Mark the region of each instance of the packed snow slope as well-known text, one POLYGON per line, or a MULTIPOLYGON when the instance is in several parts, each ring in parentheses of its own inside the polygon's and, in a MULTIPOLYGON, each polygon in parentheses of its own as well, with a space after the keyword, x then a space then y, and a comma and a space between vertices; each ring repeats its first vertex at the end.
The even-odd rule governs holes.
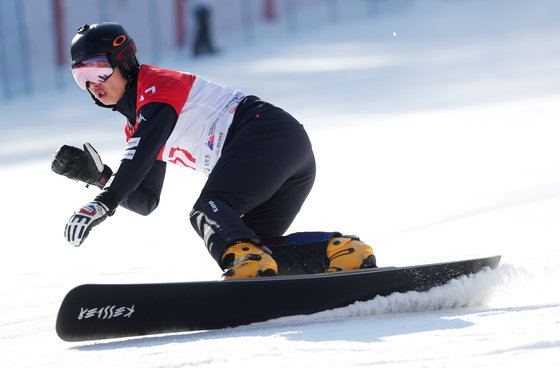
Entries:
POLYGON ((206 179, 201 174, 170 166, 160 207, 148 218, 122 210, 94 229, 82 248, 74 248, 65 242, 62 229, 73 211, 93 199, 98 191, 50 172, 50 156, 59 145, 92 142, 108 165, 117 167, 124 143, 122 116, 95 106, 88 95, 69 83, 65 91, 53 90, 28 98, 0 102, 0 141, 2 253, 0 259, 0 366, 5 367, 248 367, 351 367, 374 366, 407 367, 557 367, 560 363, 560 122, 560 2, 552 0, 458 0, 406 1, 379 1, 373 10, 360 1, 344 2, 346 15, 331 23, 321 22, 286 33, 284 24, 263 27, 253 45, 223 42, 219 57, 197 59, 171 54, 157 65, 188 71, 258 96, 288 110, 306 126, 315 148, 318 165, 317 185, 290 231, 333 230, 356 234, 373 246, 380 265, 408 265, 503 254, 502 264, 497 270, 462 279, 424 293, 397 294, 310 316, 298 316, 232 329, 73 344, 62 342, 54 332, 56 313, 64 294, 77 284, 177 281, 219 279, 220 272, 188 223, 188 213, 206 179))

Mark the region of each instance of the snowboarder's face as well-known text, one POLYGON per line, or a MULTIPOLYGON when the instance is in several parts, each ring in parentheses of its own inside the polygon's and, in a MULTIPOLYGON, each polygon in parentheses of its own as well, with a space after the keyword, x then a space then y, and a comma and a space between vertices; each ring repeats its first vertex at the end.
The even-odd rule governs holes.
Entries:
POLYGON ((119 68, 115 68, 113 73, 105 82, 99 83, 88 82, 88 89, 99 101, 105 105, 114 105, 121 99, 124 94, 126 87, 127 81, 122 76, 120 72, 119 68))

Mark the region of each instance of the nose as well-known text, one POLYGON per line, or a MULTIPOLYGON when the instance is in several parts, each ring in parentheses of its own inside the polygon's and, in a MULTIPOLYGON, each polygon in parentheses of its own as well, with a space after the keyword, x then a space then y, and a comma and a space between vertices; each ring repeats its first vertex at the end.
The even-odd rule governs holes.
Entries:
POLYGON ((98 88, 102 85, 99 83, 89 82, 89 80, 86 84, 88 89, 90 90, 98 88))

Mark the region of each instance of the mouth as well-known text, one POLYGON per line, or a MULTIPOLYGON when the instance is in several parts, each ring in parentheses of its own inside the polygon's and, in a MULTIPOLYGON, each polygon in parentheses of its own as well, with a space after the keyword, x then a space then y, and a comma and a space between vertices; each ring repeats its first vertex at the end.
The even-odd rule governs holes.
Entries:
POLYGON ((107 95, 105 91, 96 91, 95 93, 96 99, 97 97, 100 101, 101 100, 105 99, 107 95))
POLYGON ((88 87, 89 91, 95 96, 95 98, 101 101, 107 97, 107 94, 105 90, 98 85, 91 85, 91 83, 88 87))

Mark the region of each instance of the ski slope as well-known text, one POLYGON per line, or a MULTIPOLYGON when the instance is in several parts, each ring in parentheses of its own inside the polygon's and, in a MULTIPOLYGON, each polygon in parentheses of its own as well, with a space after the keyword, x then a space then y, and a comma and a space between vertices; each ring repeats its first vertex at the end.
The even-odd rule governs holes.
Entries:
MULTIPOLYGON (((50 155, 62 144, 92 143, 109 166, 116 168, 124 145, 123 117, 94 105, 89 96, 74 86, 0 104, 1 233, 0 282, 0 367, 335 367, 385 366, 390 367, 558 367, 560 363, 560 63, 560 3, 553 0, 446 0, 412 1, 380 1, 375 12, 286 34, 272 24, 262 31, 268 38, 252 45, 225 43, 219 57, 193 60, 183 55, 169 55, 157 65, 191 72, 258 96, 288 110, 305 125, 311 137, 318 162, 318 177, 313 191, 290 231, 333 230, 356 234, 373 246, 380 266, 400 266, 502 254, 502 265, 496 270, 461 279, 425 293, 398 294, 308 316, 297 316, 231 329, 84 343, 65 343, 55 335, 56 312, 65 293, 78 284, 177 281, 218 279, 221 274, 188 222, 188 213, 205 181, 204 176, 178 167, 169 167, 160 207, 148 218, 123 210, 94 229, 82 247, 76 249, 65 242, 62 229, 73 211, 93 199, 98 191, 50 172, 50 155)), ((348 7, 360 8, 359 2, 349 2, 348 7)))

